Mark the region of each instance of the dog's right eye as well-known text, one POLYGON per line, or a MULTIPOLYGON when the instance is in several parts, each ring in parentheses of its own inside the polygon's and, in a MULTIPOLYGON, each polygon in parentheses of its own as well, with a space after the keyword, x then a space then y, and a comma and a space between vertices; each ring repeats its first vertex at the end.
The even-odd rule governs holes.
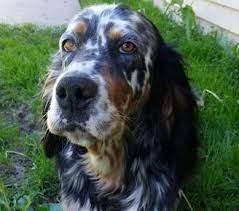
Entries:
POLYGON ((119 50, 121 53, 130 54, 134 52, 135 52, 136 48, 135 44, 131 42, 130 43, 129 41, 124 43, 120 46, 119 50))
POLYGON ((75 42, 72 40, 68 39, 64 41, 63 40, 62 49, 67 52, 72 52, 76 51, 77 47, 75 42))

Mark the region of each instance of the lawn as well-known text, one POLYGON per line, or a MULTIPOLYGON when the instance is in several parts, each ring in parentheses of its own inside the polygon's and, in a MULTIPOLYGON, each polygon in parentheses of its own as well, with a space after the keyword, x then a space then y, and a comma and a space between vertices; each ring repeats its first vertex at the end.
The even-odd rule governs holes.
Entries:
MULTIPOLYGON (((59 185, 57 181, 57 173, 52 162, 44 157, 40 144, 40 138, 42 133, 39 121, 40 117, 40 109, 41 87, 50 59, 50 55, 57 49, 58 39, 64 28, 51 28, 41 29, 30 25, 18 26, 0 25, 0 210, 25 210, 28 206, 40 208, 47 211, 46 204, 58 202, 59 185)), ((194 30, 190 39, 186 38, 185 30, 171 21, 149 2, 131 0, 115 1, 109 0, 105 1, 81 0, 82 5, 105 2, 122 2, 142 12, 154 22, 167 43, 176 45, 179 52, 183 53, 187 66, 187 72, 192 84, 204 95, 204 106, 199 108, 199 134, 201 143, 199 155, 200 161, 194 177, 182 188, 185 195, 194 210, 237 210, 239 206, 239 87, 239 55, 231 53, 231 49, 221 48, 217 42, 217 33, 205 36, 200 33, 198 29, 194 30), (215 93, 221 100, 217 98, 205 90, 215 93)), ((188 205, 183 199, 179 210, 190 210, 188 205)))

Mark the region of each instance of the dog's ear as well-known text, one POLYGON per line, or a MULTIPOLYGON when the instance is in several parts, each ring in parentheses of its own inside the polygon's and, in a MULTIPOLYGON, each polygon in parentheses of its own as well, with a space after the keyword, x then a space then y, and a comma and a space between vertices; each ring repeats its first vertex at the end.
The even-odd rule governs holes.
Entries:
POLYGON ((140 129, 136 132, 141 144, 145 146, 142 153, 147 153, 145 149, 150 149, 148 153, 155 151, 155 155, 156 157, 160 156, 159 160, 164 160, 174 169, 179 180, 180 180, 190 173, 190 171, 194 165, 197 155, 197 149, 196 118, 197 108, 195 98, 191 90, 188 79, 184 70, 184 63, 181 55, 172 48, 166 45, 155 26, 155 33, 158 37, 158 46, 153 53, 150 81, 151 86, 148 101, 144 106, 139 117, 138 124, 140 129))
POLYGON ((55 135, 49 132, 47 129, 44 135, 41 140, 41 142, 43 145, 43 149, 46 156, 46 157, 51 158, 58 154, 64 147, 66 143, 66 140, 63 138, 55 135))
MULTIPOLYGON (((45 155, 49 158, 51 158, 58 154, 63 148, 65 146, 66 142, 65 138, 52 134, 47 128, 43 137, 42 136, 41 142, 43 145, 43 149, 45 153, 45 155)), ((42 100, 42 111, 43 119, 42 117, 43 124, 46 124, 47 118, 47 112, 49 108, 50 104, 50 99, 49 88, 48 90, 46 85, 45 86, 43 97, 42 100)), ((49 83, 46 80, 46 84, 49 83)))
MULTIPOLYGON (((42 121, 43 125, 46 125, 47 117, 47 113, 49 109, 53 90, 54 85, 59 73, 61 72, 62 66, 62 62, 60 53, 59 51, 53 56, 52 61, 52 63, 48 71, 48 75, 45 81, 42 92, 42 99, 41 103, 42 107, 42 121)), ((65 138, 52 134, 47 128, 44 135, 42 138, 41 142, 43 145, 43 147, 45 154, 48 158, 52 158, 53 157, 62 150, 66 143, 66 142, 65 138)))
POLYGON ((158 48, 157 58, 154 64, 153 74, 152 81, 152 98, 157 98, 158 102, 160 106, 161 115, 166 119, 174 117, 175 118, 178 112, 186 111, 186 109, 189 113, 194 113, 194 108, 196 107, 196 103, 194 95, 192 94, 188 79, 185 73, 184 68, 184 63, 182 58, 180 54, 170 47, 164 44, 158 48))

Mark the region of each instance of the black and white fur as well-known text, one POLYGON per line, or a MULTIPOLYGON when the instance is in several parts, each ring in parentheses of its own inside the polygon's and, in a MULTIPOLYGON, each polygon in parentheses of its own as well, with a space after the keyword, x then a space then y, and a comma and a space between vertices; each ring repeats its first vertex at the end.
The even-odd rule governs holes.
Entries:
POLYGON ((48 127, 43 138, 44 149, 48 157, 55 156, 58 169, 61 188, 61 199, 64 210, 78 211, 76 210, 131 211, 147 211, 170 210, 174 209, 178 196, 179 189, 185 179, 191 174, 197 158, 196 113, 196 103, 184 71, 182 58, 179 54, 165 44, 156 27, 141 14, 123 5, 97 5, 85 9, 73 18, 66 31, 61 37, 59 50, 55 57, 43 90, 43 114, 48 127), (74 115, 67 114, 61 109, 57 100, 56 91, 61 80, 66 77, 85 74, 98 85, 97 97, 88 109, 74 111, 74 115), (133 42, 137 49, 135 52, 128 54, 120 53, 118 49, 122 42, 133 42), (72 39, 76 45, 74 52, 66 52, 61 48, 66 39, 72 39), (91 147, 98 144, 97 155, 92 152, 91 147), (84 21, 80 26, 80 34, 75 29, 79 21, 84 21), (122 158, 111 153, 113 148, 122 158), (67 129, 69 124, 74 125, 73 129, 67 129), (109 156, 100 154, 107 151, 109 156), (125 96, 124 102, 119 101, 125 96), (117 159, 118 164, 114 166, 117 159), (112 27, 114 28, 112 37, 112 27), (69 119, 74 117, 74 121, 69 119))

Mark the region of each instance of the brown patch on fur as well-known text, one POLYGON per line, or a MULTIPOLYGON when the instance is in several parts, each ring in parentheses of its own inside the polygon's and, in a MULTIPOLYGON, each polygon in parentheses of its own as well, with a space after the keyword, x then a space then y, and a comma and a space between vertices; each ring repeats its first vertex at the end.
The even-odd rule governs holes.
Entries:
POLYGON ((123 35, 122 31, 121 31, 115 27, 112 27, 108 32, 107 34, 110 40, 113 40, 121 38, 123 35))
POLYGON ((79 34, 84 34, 85 33, 87 29, 87 24, 83 21, 81 21, 75 25, 73 31, 79 34))
POLYGON ((122 141, 116 138, 112 139, 105 140, 98 142, 94 145, 88 148, 88 152, 86 155, 86 166, 87 170, 93 177, 97 178, 97 185, 102 186, 103 189, 111 190, 115 190, 120 186, 124 172, 125 155, 124 148, 122 141))
POLYGON ((132 101, 133 93, 131 88, 124 79, 119 77, 116 73, 110 73, 110 67, 105 67, 102 71, 102 76, 104 79, 106 83, 106 86, 109 97, 109 99, 114 105, 117 109, 120 114, 123 114, 129 110, 127 109, 129 109, 127 105, 124 105, 128 102, 130 104, 131 99, 132 101))
POLYGON ((98 153, 98 145, 100 144, 96 144, 88 148, 88 153, 94 155, 95 157, 98 153))

